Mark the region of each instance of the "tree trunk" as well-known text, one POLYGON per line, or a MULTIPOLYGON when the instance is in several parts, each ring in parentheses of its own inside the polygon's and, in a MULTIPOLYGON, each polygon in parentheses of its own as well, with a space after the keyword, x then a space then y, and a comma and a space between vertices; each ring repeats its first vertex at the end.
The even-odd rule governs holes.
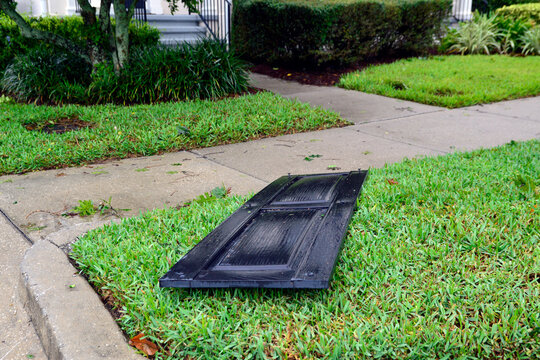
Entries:
POLYGON ((113 61, 116 73, 119 73, 122 68, 128 63, 129 57, 129 26, 137 0, 133 0, 128 10, 126 8, 124 0, 113 0, 116 24, 114 37, 116 50, 116 54, 113 57, 113 61))
MULTIPOLYGON (((76 0, 80 6, 81 10, 80 14, 83 21, 84 26, 90 29, 98 30, 98 24, 96 16, 96 9, 90 5, 89 0, 76 0)), ((94 68, 99 64, 105 61, 106 57, 103 48, 97 43, 91 39, 87 39, 87 52, 92 64, 94 68)))
POLYGON ((99 29, 102 34, 106 34, 105 38, 104 36, 102 47, 107 50, 108 54, 115 64, 118 62, 116 50, 115 38, 113 33, 110 14, 112 2, 112 0, 102 0, 101 3, 99 17, 99 23, 100 27, 99 29))

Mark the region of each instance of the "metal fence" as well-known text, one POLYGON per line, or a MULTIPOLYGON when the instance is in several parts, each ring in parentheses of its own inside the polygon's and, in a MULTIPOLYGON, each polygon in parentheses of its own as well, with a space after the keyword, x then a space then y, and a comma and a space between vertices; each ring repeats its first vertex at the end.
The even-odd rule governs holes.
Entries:
POLYGON ((196 9, 201 18, 202 22, 204 23, 212 37, 216 40, 222 42, 228 46, 230 43, 231 13, 232 4, 230 0, 206 0, 197 5, 196 9))
MULTIPOLYGON (((140 24, 147 22, 146 5, 146 0, 135 0, 136 1, 134 13, 132 20, 133 21, 140 24)), ((134 0, 127 0, 125 1, 126 8, 129 8, 134 0)))

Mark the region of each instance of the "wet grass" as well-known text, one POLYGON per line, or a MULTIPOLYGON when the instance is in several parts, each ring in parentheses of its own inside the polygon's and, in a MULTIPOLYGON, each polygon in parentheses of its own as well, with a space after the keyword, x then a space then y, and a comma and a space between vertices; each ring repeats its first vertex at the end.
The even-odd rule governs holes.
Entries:
POLYGON ((36 170, 80 165, 111 158, 122 158, 136 156, 146 156, 171 151, 207 147, 223 144, 241 142, 259 138, 346 125, 337 114, 294 101, 266 92, 215 101, 199 101, 133 106, 102 105, 96 106, 72 106, 55 107, 0 103, 0 174, 22 173, 36 170))
POLYGON ((401 60, 391 64, 373 66, 359 72, 355 72, 344 75, 340 81, 339 86, 350 89, 433 105, 454 108, 537 95, 540 95, 540 56, 516 57, 501 55, 471 55, 467 56, 440 56, 425 58, 413 58, 401 60))
POLYGON ((330 289, 321 291, 245 290, 199 290, 159 289, 158 279, 193 246, 238 207, 246 198, 234 197, 197 202, 185 208, 157 210, 91 232, 74 244, 72 256, 97 289, 116 305, 121 314, 118 322, 130 337, 143 332, 162 348, 155 358, 186 359, 250 359, 273 358, 303 359, 312 358, 341 359, 373 358, 386 359, 412 358, 463 359, 528 359, 540 357, 540 187, 540 141, 510 144, 493 149, 422 159, 412 159, 380 169, 372 169, 349 229, 330 289))

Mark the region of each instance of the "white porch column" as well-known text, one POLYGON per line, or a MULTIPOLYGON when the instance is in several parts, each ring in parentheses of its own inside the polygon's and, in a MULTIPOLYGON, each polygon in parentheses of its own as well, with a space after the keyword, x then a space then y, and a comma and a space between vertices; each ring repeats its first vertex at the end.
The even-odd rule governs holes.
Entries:
POLYGON ((67 15, 74 15, 76 12, 76 0, 67 0, 67 7, 66 9, 67 15))
POLYGON ((162 0, 146 0, 146 8, 148 13, 150 14, 154 14, 159 15, 163 14, 162 0))
POLYGON ((472 0, 453 0, 452 14, 455 19, 459 21, 467 21, 472 19, 472 0))
POLYGON ((31 0, 31 12, 32 16, 44 16, 48 14, 48 7, 47 0, 31 0))

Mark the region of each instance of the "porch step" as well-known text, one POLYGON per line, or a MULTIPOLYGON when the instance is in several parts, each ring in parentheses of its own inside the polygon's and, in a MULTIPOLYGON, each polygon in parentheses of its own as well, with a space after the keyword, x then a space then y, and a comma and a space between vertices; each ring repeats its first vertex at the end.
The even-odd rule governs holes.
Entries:
POLYGON ((202 26, 199 15, 195 14, 189 15, 147 15, 148 24, 157 28, 160 30, 161 34, 160 43, 167 45, 174 45, 185 42, 194 43, 207 36, 207 32, 206 27, 202 26))
POLYGON ((199 15, 195 14, 191 14, 189 15, 147 15, 147 20, 149 25, 157 27, 182 26, 198 26, 200 21, 201 21, 199 15))

